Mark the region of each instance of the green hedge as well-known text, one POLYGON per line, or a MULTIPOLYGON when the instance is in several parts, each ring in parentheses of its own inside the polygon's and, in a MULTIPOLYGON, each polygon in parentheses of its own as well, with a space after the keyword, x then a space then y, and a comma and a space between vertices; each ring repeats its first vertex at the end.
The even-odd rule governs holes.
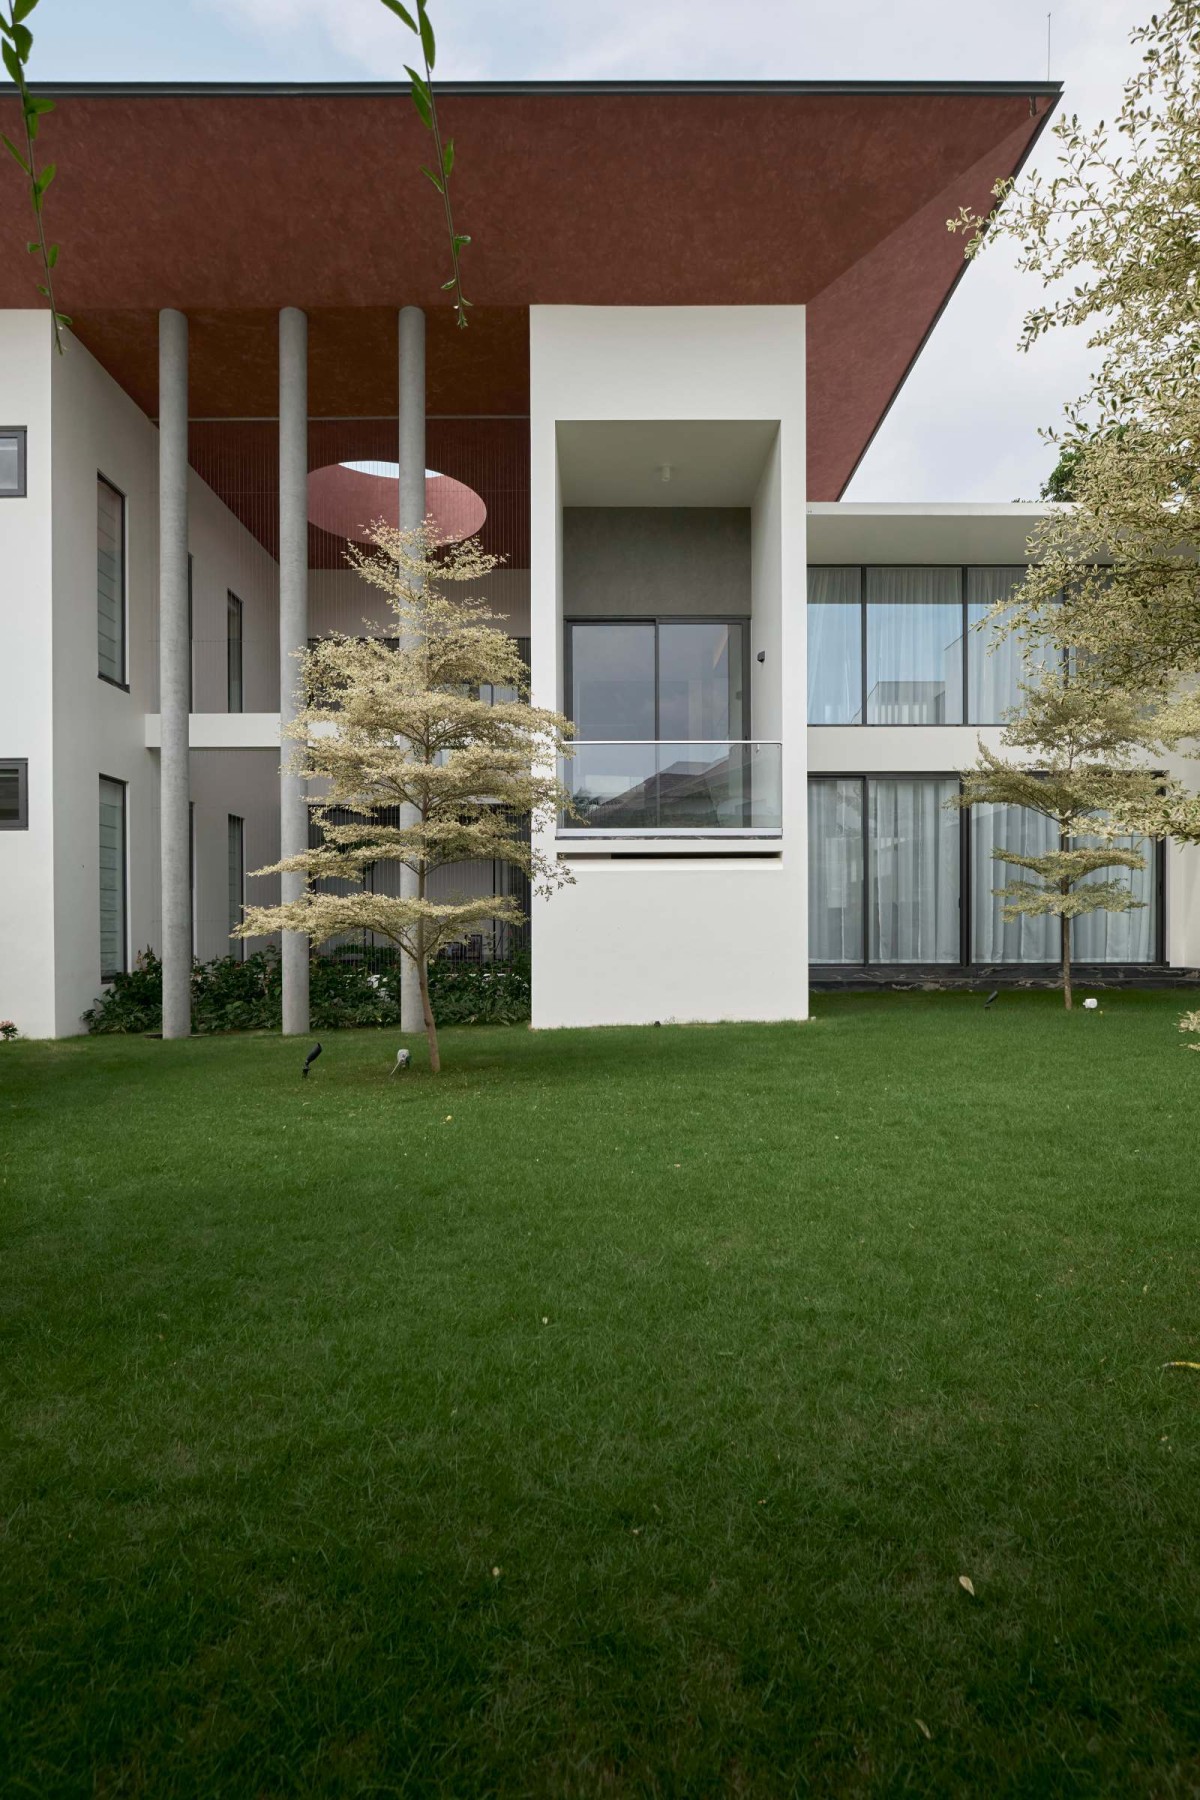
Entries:
MULTIPOLYGON (((271 948, 239 960, 231 956, 192 965, 192 1028, 198 1033, 280 1028, 282 983, 279 951, 271 948)), ((346 953, 313 956, 310 966, 310 1011, 313 1030, 330 1030, 345 1026, 400 1026, 398 952, 375 957, 378 965, 374 972, 346 953)), ((475 965, 439 959, 430 966, 430 989, 435 1018, 439 1025, 514 1023, 530 1017, 530 960, 525 956, 512 962, 475 965)), ((161 1030, 161 963, 151 950, 141 952, 132 970, 118 975, 82 1018, 90 1033, 136 1033, 161 1030)))

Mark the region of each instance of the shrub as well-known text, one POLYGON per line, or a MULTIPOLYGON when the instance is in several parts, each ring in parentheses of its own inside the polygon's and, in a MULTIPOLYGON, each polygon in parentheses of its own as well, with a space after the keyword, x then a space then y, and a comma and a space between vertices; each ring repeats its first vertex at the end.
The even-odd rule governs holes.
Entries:
MULTIPOLYGON (((282 1009, 281 958, 272 945, 241 960, 228 956, 192 965, 192 1030, 198 1034, 280 1028, 282 1009)), ((311 1024, 314 1031, 369 1025, 399 1027, 399 953, 376 953, 377 969, 367 969, 359 953, 342 950, 312 957, 310 977, 311 1024)), ((430 967, 431 1000, 438 1024, 511 1023, 529 1017, 529 958, 506 964, 475 965, 439 960, 430 967)), ((161 1030, 161 962, 149 948, 138 955, 132 969, 118 975, 82 1018, 92 1034, 127 1034, 161 1030)))

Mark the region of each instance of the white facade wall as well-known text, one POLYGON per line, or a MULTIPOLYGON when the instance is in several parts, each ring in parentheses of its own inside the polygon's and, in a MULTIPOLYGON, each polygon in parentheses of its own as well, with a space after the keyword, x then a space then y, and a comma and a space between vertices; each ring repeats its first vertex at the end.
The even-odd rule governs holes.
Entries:
POLYGON ((29 830, 0 832, 0 1018, 11 1019, 28 1035, 51 1036, 55 1028, 55 885, 53 825, 54 738, 51 419, 51 342, 45 311, 0 312, 0 425, 27 427, 26 498, 0 498, 0 756, 28 760, 29 830))
POLYGON ((764 650, 764 664, 754 663, 752 735, 761 739, 778 730, 783 742, 783 834, 751 848, 706 839, 621 845, 626 857, 548 834, 543 847, 564 861, 575 883, 534 906, 533 1022, 536 1027, 650 1023, 656 1020, 802 1019, 807 1013, 805 878, 805 342, 803 308, 533 308, 530 313, 532 506, 531 635, 533 697, 538 704, 563 707, 562 505, 748 505, 752 507, 752 658, 764 650), (560 452, 570 436, 569 466, 560 452))

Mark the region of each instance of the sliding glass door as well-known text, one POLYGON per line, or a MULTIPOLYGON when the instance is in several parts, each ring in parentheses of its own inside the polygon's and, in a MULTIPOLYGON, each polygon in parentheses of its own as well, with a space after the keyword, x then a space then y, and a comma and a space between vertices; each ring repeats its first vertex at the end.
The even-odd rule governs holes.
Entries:
POLYGON ((740 740, 748 735, 748 694, 745 620, 652 620, 568 622, 568 710, 581 740, 724 742, 740 740))
MULTIPOLYGON (((809 783, 809 955, 815 965, 1056 965, 1060 955, 1059 921, 1054 916, 1004 919, 1004 901, 996 891, 1023 872, 995 858, 996 849, 1035 857, 1056 846, 1054 827, 1040 815, 1022 808, 981 805, 965 813, 953 805, 960 779, 950 775, 886 776, 811 776, 809 783)), ((1144 869, 1099 871, 1093 880, 1118 879, 1128 885, 1134 906, 1124 913, 1099 912, 1076 919, 1072 928, 1073 956, 1079 964, 1153 964, 1161 955, 1161 858, 1159 846, 1147 839, 1122 838, 1116 842, 1144 857, 1144 869)), ((1077 835, 1073 844, 1090 846, 1102 840, 1077 835)))

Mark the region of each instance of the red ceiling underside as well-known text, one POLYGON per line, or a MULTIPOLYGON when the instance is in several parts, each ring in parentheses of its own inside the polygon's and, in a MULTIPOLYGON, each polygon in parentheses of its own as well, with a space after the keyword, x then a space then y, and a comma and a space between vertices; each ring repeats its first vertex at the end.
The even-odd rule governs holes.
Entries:
MULTIPOLYGON (((395 417, 397 307, 413 302, 429 309, 427 409, 435 414, 524 414, 528 407, 528 307, 532 304, 804 304, 808 309, 809 497, 835 499, 845 486, 963 268, 963 243, 944 228, 961 203, 986 209, 994 181, 1018 168, 1054 102, 1043 88, 1030 93, 921 91, 453 92, 442 96, 443 123, 456 140, 455 203, 459 226, 474 237, 465 259, 466 292, 476 302, 469 331, 455 331, 445 294, 446 248, 438 198, 418 172, 427 147, 406 94, 68 94, 44 123, 42 145, 61 170, 48 199, 49 228, 62 246, 58 298, 83 342, 147 413, 157 413, 156 310, 179 306, 191 319, 191 412, 196 419, 268 416, 277 412, 276 311, 287 304, 310 313, 310 412, 316 418, 395 417)), ((33 262, 17 252, 0 261, 0 306, 35 305, 33 262)), ((27 237, 22 187, 13 168, 0 183, 0 242, 15 247, 27 237)), ((369 427, 346 458, 379 455, 369 427)), ((449 457, 434 465, 485 489, 449 457)), ((237 431, 227 437, 230 481, 237 461, 237 431)), ((16 108, 3 99, 0 125, 11 132, 16 108)))

